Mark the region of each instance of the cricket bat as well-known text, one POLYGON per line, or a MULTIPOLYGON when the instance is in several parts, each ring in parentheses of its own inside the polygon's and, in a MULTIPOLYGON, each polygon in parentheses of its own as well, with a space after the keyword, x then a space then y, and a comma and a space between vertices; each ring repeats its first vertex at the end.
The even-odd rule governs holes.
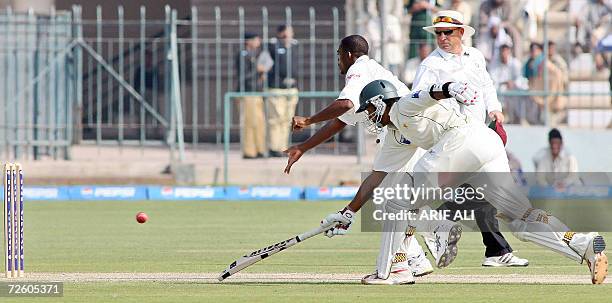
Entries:
POLYGON ((222 281, 234 274, 268 257, 284 250, 294 245, 314 236, 323 233, 339 223, 337 222, 330 222, 328 225, 321 226, 286 240, 271 245, 252 252, 235 261, 228 266, 229 267, 219 275, 218 280, 222 281))

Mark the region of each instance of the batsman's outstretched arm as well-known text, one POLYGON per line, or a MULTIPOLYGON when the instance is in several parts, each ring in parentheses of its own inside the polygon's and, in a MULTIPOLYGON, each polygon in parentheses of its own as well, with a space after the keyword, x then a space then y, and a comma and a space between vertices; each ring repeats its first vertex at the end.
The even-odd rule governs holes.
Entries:
POLYGON ((295 162, 297 162, 304 153, 313 148, 324 142, 342 130, 347 124, 343 122, 337 118, 329 122, 304 142, 300 144, 292 146, 283 152, 288 154, 288 163, 284 171, 285 173, 289 174, 292 166, 295 162))
POLYGON ((325 235, 330 238, 336 235, 343 235, 347 233, 355 218, 355 214, 371 197, 375 188, 380 185, 387 174, 386 172, 377 171, 373 171, 362 183, 352 201, 343 209, 335 213, 327 215, 321 222, 321 227, 326 226, 333 222, 338 222, 333 228, 329 229, 325 232, 325 235))
POLYGON ((371 198, 375 188, 380 185, 387 174, 386 172, 378 171, 372 171, 372 173, 363 181, 358 190, 355 196, 352 200, 348 205, 347 208, 354 212, 358 212, 363 205, 371 198))
POLYGON ((303 129, 310 125, 330 120, 337 118, 343 114, 347 111, 353 108, 353 102, 349 100, 345 99, 337 99, 322 110, 310 117, 305 117, 297 116, 293 117, 292 122, 292 131, 298 131, 303 129))

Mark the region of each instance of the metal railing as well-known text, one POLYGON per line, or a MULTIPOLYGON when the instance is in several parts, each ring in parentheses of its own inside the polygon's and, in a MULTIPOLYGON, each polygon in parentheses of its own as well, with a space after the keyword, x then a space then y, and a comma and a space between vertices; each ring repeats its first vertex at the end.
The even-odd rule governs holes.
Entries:
MULTIPOLYGON (((293 27, 297 44, 292 48, 297 54, 296 68, 292 72, 300 91, 340 91, 341 78, 336 63, 336 48, 343 31, 342 15, 336 7, 325 3, 324 10, 311 7, 272 9, 255 6, 239 7, 228 13, 216 7, 210 11, 192 7, 189 15, 178 18, 176 11, 166 7, 164 20, 148 19, 145 6, 140 8, 138 19, 126 19, 123 7, 117 7, 116 17, 109 19, 102 15, 102 7, 96 6, 96 19, 81 19, 81 7, 75 5, 71 11, 52 12, 46 17, 29 14, 17 22, 10 8, 5 11, 3 39, 8 42, 1 51, 3 80, 6 102, 20 103, 14 97, 30 100, 28 110, 22 106, 17 111, 7 105, 3 107, 3 131, 2 149, 7 158, 31 157, 35 159, 49 155, 58 158, 60 146, 64 152, 63 158, 70 159, 70 144, 134 146, 166 145, 181 152, 186 141, 195 151, 202 142, 215 143, 220 146, 224 121, 222 115, 224 93, 244 88, 239 71, 235 58, 245 47, 244 32, 251 31, 261 34, 264 50, 268 47, 277 26, 282 24, 293 27), (30 50, 12 46, 12 41, 26 41, 30 34, 18 29, 18 23, 35 28, 38 38, 45 29, 52 43, 63 43, 53 49, 41 43, 32 43, 30 50), (9 71, 21 65, 23 78, 11 77, 9 71), (39 74, 27 66, 33 62, 45 65, 39 74), (63 25, 65 34, 61 38, 51 30, 63 25), (31 85, 30 92, 17 95, 17 88, 31 85), (16 120, 36 111, 41 115, 26 116, 27 121, 16 120), (29 53, 36 53, 36 58, 20 59, 29 53), (61 56, 55 62, 52 56, 61 56), (50 117, 42 121, 39 117, 50 117)), ((311 115, 326 106, 330 100, 304 97, 298 104, 296 114, 311 115)), ((240 127, 239 119, 232 119, 230 129, 237 132, 240 127)))
MULTIPOLYGON (((133 79, 125 70, 125 54, 123 42, 123 29, 120 25, 118 44, 119 56, 114 59, 104 55, 100 47, 101 34, 96 41, 84 39, 83 28, 87 22, 81 19, 81 7, 73 6, 72 12, 57 12, 52 8, 49 17, 36 17, 31 11, 27 14, 16 14, 8 7, 0 21, 0 25, 5 27, 2 38, 6 42, 0 50, 0 63, 5 95, 1 121, 3 135, 2 152, 6 158, 29 158, 36 159, 46 155, 58 159, 58 148, 63 149, 63 159, 70 159, 70 146, 87 137, 87 130, 95 129, 96 144, 109 143, 123 145, 126 126, 126 106, 129 110, 128 118, 138 111, 140 119, 137 123, 142 130, 149 120, 154 122, 162 134, 150 141, 169 146, 172 151, 178 148, 178 160, 184 159, 183 129, 177 41, 177 14, 167 5, 165 9, 167 18, 165 37, 159 38, 165 49, 163 61, 166 67, 165 81, 168 111, 160 113, 135 86, 133 79), (116 135, 103 137, 102 126, 116 131, 116 135), (96 76, 83 75, 83 70, 96 71, 96 76), (84 56, 88 62, 84 68, 84 56), (97 42, 95 48, 92 42, 97 42)), ((120 6, 117 15, 122 18, 123 10, 120 6)), ((141 134, 141 145, 146 140, 141 134)), ((101 29, 100 21, 96 26, 101 29)))
MULTIPOLYGON (((204 10, 194 6, 189 10, 190 14, 176 20, 178 63, 178 74, 180 82, 184 132, 187 148, 198 150, 202 142, 221 144, 223 127, 223 97, 226 92, 244 89, 243 77, 239 77, 243 60, 236 61, 236 56, 245 49, 244 33, 254 32, 262 36, 262 49, 266 51, 279 24, 293 26, 297 43, 292 49, 297 53, 296 70, 292 71, 295 76, 298 90, 340 90, 341 78, 336 64, 336 47, 341 37, 343 23, 339 9, 330 6, 324 10, 304 7, 301 11, 287 7, 280 11, 251 5, 223 12, 220 7, 204 10)), ((89 44, 114 67, 135 90, 146 99, 151 108, 169 121, 173 108, 166 102, 172 93, 168 84, 172 69, 165 60, 170 18, 167 14, 165 20, 152 20, 147 18, 147 8, 141 7, 138 20, 126 20, 119 9, 116 19, 105 19, 102 15, 102 8, 98 7, 96 20, 83 20, 84 41, 89 44)), ((84 64, 84 108, 82 117, 84 142, 94 144, 116 143, 144 146, 161 142, 163 124, 150 117, 143 118, 142 113, 134 109, 132 96, 126 96, 116 81, 109 81, 109 75, 94 62, 88 59, 84 64)), ((327 105, 329 100, 301 98, 295 114, 310 115, 327 105)), ((231 122, 231 130, 236 132, 240 129, 239 120, 234 118, 231 122)))
MULTIPOLYGON (((126 19, 122 6, 117 7, 117 17, 103 16, 101 6, 96 7, 96 19, 81 19, 81 7, 75 6, 71 12, 52 10, 48 16, 37 16, 32 13, 17 14, 8 9, 0 14, 0 41, 4 42, 0 48, 0 90, 4 96, 0 113, 0 151, 8 158, 32 157, 70 158, 70 145, 78 143, 101 145, 135 146, 163 145, 179 151, 179 159, 185 148, 199 149, 202 142, 216 143, 215 147, 221 147, 224 127, 229 126, 230 133, 237 133, 241 126, 235 107, 228 121, 222 119, 225 92, 244 91, 243 78, 238 76, 245 62, 234 60, 245 47, 244 33, 252 31, 261 35, 264 50, 269 46, 277 26, 282 24, 294 27, 296 44, 293 49, 297 54, 296 69, 291 71, 301 92, 340 91, 341 85, 335 51, 340 38, 344 36, 344 11, 327 4, 316 9, 311 7, 263 7, 245 1, 245 6, 222 11, 221 7, 207 8, 191 7, 186 16, 178 16, 176 11, 166 7, 163 19, 150 19, 144 6, 140 8, 138 19, 126 19)), ((511 96, 552 96, 559 94, 573 98, 587 98, 580 110, 595 110, 603 97, 609 97, 611 93, 583 89, 553 93, 545 86, 543 91, 511 91, 500 93, 500 97, 511 96)), ((296 115, 311 115, 326 106, 335 95, 313 97, 306 93, 298 104, 296 115)), ((543 23, 544 41, 548 41, 550 22, 545 14, 543 23)), ((601 110, 610 111, 610 104, 604 102, 601 110)))
MULTIPOLYGON (((285 8, 283 15, 270 15, 266 7, 260 7, 257 12, 248 12, 240 6, 233 11, 234 17, 230 17, 218 7, 201 12, 197 7, 192 7, 189 15, 177 20, 177 38, 176 43, 179 56, 179 75, 181 85, 185 138, 192 148, 196 148, 200 142, 212 142, 221 143, 223 126, 222 113, 224 92, 237 90, 244 86, 239 76, 240 66, 236 66, 235 56, 244 49, 244 32, 251 31, 261 34, 264 50, 268 46, 277 25, 286 24, 294 28, 298 43, 295 48, 298 58, 296 76, 299 90, 340 90, 339 72, 335 66, 335 48, 339 40, 342 23, 339 18, 338 8, 331 8, 324 20, 318 20, 315 8, 309 8, 307 18, 295 19, 291 7, 285 8)), ((85 41, 96 46, 96 50, 103 55, 118 69, 123 68, 127 82, 138 88, 140 93, 147 96, 152 108, 164 115, 171 111, 166 101, 171 93, 167 83, 169 66, 163 64, 168 17, 164 20, 147 20, 147 9, 141 7, 139 20, 124 20, 119 13, 116 20, 104 19, 99 8, 96 20, 84 20, 85 41)), ((118 136, 117 132, 99 126, 95 119, 96 111, 108 112, 103 119, 118 119, 113 117, 112 102, 116 102, 119 94, 116 87, 110 85, 100 93, 96 92, 97 82, 106 85, 104 74, 101 80, 95 63, 86 65, 84 98, 87 104, 83 117, 84 139, 100 141, 100 137, 118 136), (95 100, 108 99, 100 109, 95 100)), ((133 144, 146 145, 148 140, 159 136, 156 128, 159 124, 154 121, 138 122, 137 113, 128 104, 124 120, 126 130, 123 135, 128 140, 138 140, 133 144)), ((326 105, 326 101, 299 103, 297 113, 311 114, 326 105)), ((231 129, 239 129, 238 121, 233 121, 231 129)), ((117 123, 109 123, 111 128, 117 123)))
MULTIPOLYGON (((223 135, 223 143, 224 155, 223 166, 224 184, 226 185, 230 184, 229 179, 229 158, 231 141, 230 130, 232 118, 232 103, 243 97, 265 97, 263 98, 278 96, 293 96, 297 95, 297 98, 309 100, 316 98, 334 98, 339 95, 339 91, 303 91, 296 94, 288 93, 284 94, 265 92, 227 92, 224 94, 223 111, 224 122, 223 135)), ((352 150, 353 150, 356 157, 356 163, 361 163, 361 160, 364 153, 364 132, 361 123, 357 123, 357 129, 356 144, 352 150)), ((332 139, 335 147, 333 153, 335 155, 339 155, 340 153, 337 147, 339 142, 339 136, 335 135, 332 139)), ((267 129, 266 127, 266 138, 268 138, 267 129)), ((314 131, 314 128, 309 128, 310 131, 314 131)), ((347 155, 345 152, 343 155, 347 155)))
POLYGON ((1 91, 3 95, 0 111, 0 151, 6 159, 21 158, 24 154, 36 158, 42 154, 55 158, 70 158, 69 148, 73 139, 73 108, 80 96, 77 83, 81 75, 78 64, 80 54, 75 48, 74 36, 79 34, 71 24, 71 13, 51 11, 48 17, 37 16, 30 12, 25 14, 15 13, 9 8, 0 13, 0 59, 1 91))

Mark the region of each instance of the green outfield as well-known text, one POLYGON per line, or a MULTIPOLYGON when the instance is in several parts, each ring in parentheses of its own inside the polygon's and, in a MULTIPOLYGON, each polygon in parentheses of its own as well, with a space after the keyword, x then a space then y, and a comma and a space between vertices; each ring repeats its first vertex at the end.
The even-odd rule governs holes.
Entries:
POLYGON ((360 232, 358 223, 347 236, 330 239, 318 236, 267 259, 245 270, 247 278, 261 272, 266 277, 289 272, 292 279, 239 280, 241 273, 221 284, 210 278, 243 254, 290 237, 315 227, 325 215, 342 207, 345 202, 29 202, 25 211, 26 222, 25 231, 26 268, 31 277, 49 277, 66 280, 63 298, 2 298, 2 302, 257 302, 290 301, 294 302, 319 301, 349 302, 362 301, 447 302, 540 301, 570 302, 596 300, 605 301, 612 296, 612 285, 570 285, 562 277, 573 277, 588 279, 586 267, 527 243, 520 242, 507 235, 517 254, 530 260, 529 268, 484 268, 480 266, 483 250, 479 233, 465 233, 459 245, 459 256, 449 269, 438 270, 430 276, 431 281, 413 285, 389 287, 361 286, 354 277, 370 273, 374 268, 378 245, 378 234, 360 232), (329 278, 333 273, 344 274, 344 279, 334 283, 317 281, 318 274, 329 278), (138 224, 134 216, 140 211, 146 212, 150 218, 146 224, 138 224), (478 281, 478 277, 490 276, 500 277, 497 283, 478 281), (463 282, 446 283, 445 277, 460 277, 469 277, 463 282), (530 278, 524 283, 515 283, 517 276, 530 278), (303 274, 312 278, 298 279, 303 274), (183 273, 189 278, 181 279, 183 273))

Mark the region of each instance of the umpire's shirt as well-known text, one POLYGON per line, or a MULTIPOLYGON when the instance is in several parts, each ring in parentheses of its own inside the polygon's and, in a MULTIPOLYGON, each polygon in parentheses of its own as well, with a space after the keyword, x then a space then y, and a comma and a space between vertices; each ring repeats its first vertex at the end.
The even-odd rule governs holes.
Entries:
POLYGON ((487 114, 493 111, 503 111, 497 96, 493 81, 486 69, 486 63, 483 54, 475 48, 463 45, 461 55, 457 55, 446 52, 439 48, 435 49, 420 65, 416 75, 412 90, 427 90, 430 85, 438 83, 443 83, 451 81, 458 82, 466 82, 474 87, 478 92, 483 94, 483 101, 470 106, 460 105, 461 111, 476 121, 486 122, 487 114))

